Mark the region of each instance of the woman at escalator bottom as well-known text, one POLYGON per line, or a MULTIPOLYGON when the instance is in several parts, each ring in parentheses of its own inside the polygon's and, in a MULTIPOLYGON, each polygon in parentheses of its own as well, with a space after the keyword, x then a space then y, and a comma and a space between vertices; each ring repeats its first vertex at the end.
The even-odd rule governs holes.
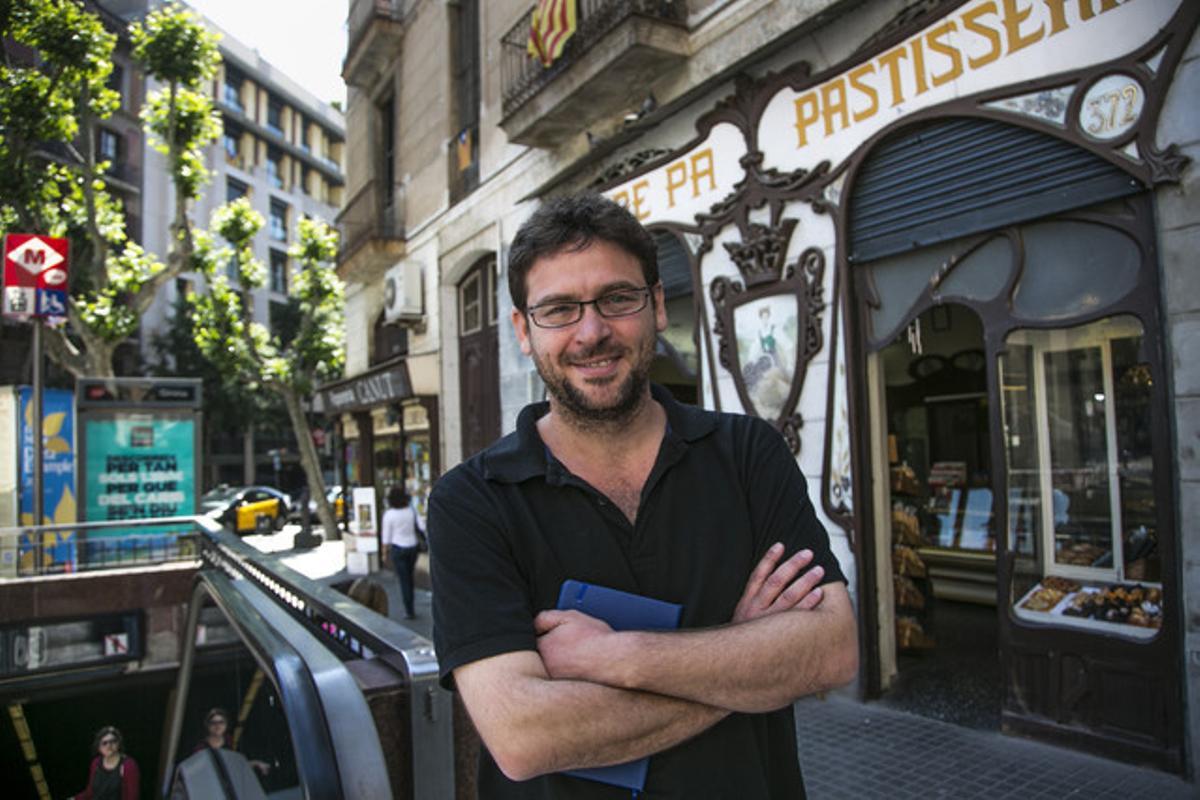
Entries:
POLYGON ((114 726, 106 726, 97 731, 92 748, 96 754, 91 763, 87 787, 81 792, 74 796, 75 800, 137 800, 139 795, 140 773, 136 761, 123 752, 123 741, 120 733, 114 726))

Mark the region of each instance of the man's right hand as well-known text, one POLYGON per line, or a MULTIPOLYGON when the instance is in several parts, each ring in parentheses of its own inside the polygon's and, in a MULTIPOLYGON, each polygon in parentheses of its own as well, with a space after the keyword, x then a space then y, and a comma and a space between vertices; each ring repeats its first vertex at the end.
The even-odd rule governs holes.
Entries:
POLYGON ((823 598, 823 593, 818 584, 824 576, 823 567, 816 566, 804 571, 813 558, 812 550, 803 549, 780 564, 784 549, 783 544, 777 543, 769 548, 751 574, 731 621, 737 623, 792 609, 809 610, 818 606, 823 598))

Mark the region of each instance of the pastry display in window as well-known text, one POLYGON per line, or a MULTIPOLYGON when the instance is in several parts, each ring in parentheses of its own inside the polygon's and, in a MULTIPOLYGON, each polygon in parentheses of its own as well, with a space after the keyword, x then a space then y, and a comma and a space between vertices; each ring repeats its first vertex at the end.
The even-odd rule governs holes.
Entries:
POLYGON ((921 537, 920 527, 915 508, 906 504, 894 503, 892 514, 892 522, 893 542, 914 547, 921 546, 923 542, 921 537))
POLYGON ((893 576, 894 583, 895 603, 897 607, 923 610, 926 604, 925 596, 910 578, 902 575, 893 576))
POLYGON ((897 544, 893 548, 892 560, 894 574, 903 576, 926 577, 926 565, 915 550, 909 546, 897 544))
POLYGON ((1049 587, 1043 586, 1030 594, 1020 606, 1030 610, 1047 612, 1055 608, 1066 595, 1063 591, 1049 587))
POLYGON ((1074 625, 1091 627, 1108 624, 1133 626, 1138 628, 1159 629, 1162 625, 1162 589, 1156 586, 1133 583, 1122 583, 1097 586, 1058 576, 1048 576, 1030 590, 1017 604, 1017 610, 1043 613, 1052 618, 1075 620, 1074 625))
POLYGON ((1162 621, 1161 590, 1153 587, 1146 587, 1139 584, 1117 584, 1102 589, 1079 591, 1063 611, 1064 615, 1079 617, 1086 617, 1103 621, 1135 625, 1140 627, 1159 628, 1162 621))
POLYGON ((932 637, 927 634, 920 622, 915 618, 904 614, 896 617, 896 630, 897 646, 901 649, 927 649, 935 646, 935 642, 932 637))
POLYGON ((916 496, 922 494, 922 487, 912 467, 907 464, 892 466, 890 471, 891 479, 891 492, 916 496))

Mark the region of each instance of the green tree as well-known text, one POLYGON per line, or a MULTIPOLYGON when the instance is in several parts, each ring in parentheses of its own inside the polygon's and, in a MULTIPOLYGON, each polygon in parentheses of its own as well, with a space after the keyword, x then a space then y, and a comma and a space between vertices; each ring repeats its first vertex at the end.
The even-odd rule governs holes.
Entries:
POLYGON ((297 239, 288 253, 300 267, 288 291, 299 319, 286 340, 250 318, 253 290, 264 285, 266 267, 253 256, 253 240, 265 222, 244 197, 214 211, 211 228, 228 245, 221 247, 207 235, 196 236, 194 265, 206 275, 207 292, 191 296, 195 341, 201 352, 226 375, 235 376, 251 389, 261 387, 281 397, 293 429, 310 496, 316 502, 319 518, 329 539, 339 536, 332 510, 327 500, 317 453, 302 403, 319 383, 340 376, 344 360, 344 288, 333 267, 337 249, 337 234, 321 220, 301 219, 297 239), (226 263, 235 266, 236 279, 232 284, 225 272, 226 263))
MULTIPOLYGON (((203 463, 210 466, 214 463, 214 439, 218 430, 246 438, 263 429, 276 430, 286 410, 280 398, 252 390, 238 376, 227 374, 207 358, 195 343, 195 326, 191 311, 191 300, 180 295, 173 304, 171 314, 164 328, 152 337, 151 344, 155 357, 150 367, 151 373, 158 376, 200 378, 203 382, 203 463)), ((203 483, 208 486, 215 482, 212 476, 206 476, 203 483)))
POLYGON ((187 213, 208 178, 203 162, 203 149, 221 134, 220 118, 203 88, 220 63, 216 36, 208 32, 196 15, 172 4, 129 26, 134 58, 163 88, 147 97, 142 121, 167 159, 174 187, 175 210, 168 251, 160 259, 127 238, 121 206, 109 193, 103 176, 110 165, 95 158, 96 123, 114 113, 120 97, 107 86, 116 38, 76 0, 0 0, 0 32, 5 54, 0 73, 0 229, 69 237, 72 246, 67 325, 49 328, 46 343, 50 358, 76 376, 113 376, 113 351, 134 332, 160 287, 191 265, 194 234, 187 213))

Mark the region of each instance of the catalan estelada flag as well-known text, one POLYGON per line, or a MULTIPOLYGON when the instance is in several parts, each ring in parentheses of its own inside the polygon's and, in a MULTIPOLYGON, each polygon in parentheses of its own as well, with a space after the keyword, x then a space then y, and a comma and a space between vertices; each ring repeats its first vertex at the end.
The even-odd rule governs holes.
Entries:
POLYGON ((538 58, 544 67, 549 67, 561 54, 566 43, 576 30, 577 24, 575 0, 538 0, 532 16, 531 27, 527 44, 527 50, 530 56, 538 58))

